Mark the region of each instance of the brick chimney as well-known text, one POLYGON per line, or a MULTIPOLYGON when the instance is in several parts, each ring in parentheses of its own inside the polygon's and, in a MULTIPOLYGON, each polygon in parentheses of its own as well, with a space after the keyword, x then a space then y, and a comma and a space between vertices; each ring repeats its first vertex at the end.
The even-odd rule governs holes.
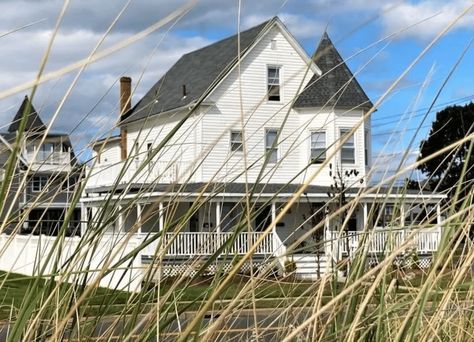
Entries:
MULTIPOLYGON (((131 83, 132 81, 130 77, 124 76, 120 78, 120 115, 121 117, 131 109, 131 83)), ((120 129, 120 142, 121 160, 127 159, 127 131, 125 127, 121 126, 120 129)))

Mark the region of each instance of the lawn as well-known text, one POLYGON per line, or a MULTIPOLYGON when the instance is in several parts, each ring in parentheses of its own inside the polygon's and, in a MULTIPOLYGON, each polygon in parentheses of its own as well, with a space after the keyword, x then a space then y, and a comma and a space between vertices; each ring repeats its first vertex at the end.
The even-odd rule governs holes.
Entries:
MULTIPOLYGON (((260 279, 256 285, 253 297, 246 294, 239 304, 239 308, 265 308, 306 306, 314 301, 315 295, 319 287, 319 280, 315 282, 276 278, 260 279)), ((106 315, 123 313, 124 308, 129 307, 135 310, 138 306, 141 312, 145 312, 149 309, 149 305, 154 305, 156 301, 157 287, 142 290, 140 294, 131 295, 130 293, 102 288, 95 289, 81 308, 84 316, 106 315)), ((168 303, 173 303, 178 311, 198 309, 206 300, 214 288, 212 277, 203 277, 186 281, 186 285, 180 286, 170 292, 169 291, 177 279, 169 279, 161 283, 159 288, 160 298, 170 293, 168 303)), ((11 273, 0 272, 0 319, 4 320, 9 318, 20 306, 26 294, 36 279, 34 278, 11 273), (12 313, 12 305, 15 309, 12 313)), ((398 278, 398 289, 397 294, 402 297, 416 291, 424 284, 425 276, 423 271, 408 271, 412 276, 404 277, 394 272, 389 276, 398 278)), ((249 281, 249 276, 236 276, 233 281, 219 297, 212 309, 218 310, 225 307, 230 300, 234 299, 249 281)), ((437 295, 433 294, 431 300, 436 300, 449 286, 452 272, 448 271, 437 284, 436 289, 437 295)), ((341 283, 337 284, 330 282, 325 286, 322 302, 326 302, 345 285, 341 283)), ((472 278, 469 274, 456 289, 458 295, 468 291, 472 284, 472 278)), ((38 280, 35 290, 45 293, 46 280, 38 280)), ((359 287, 357 293, 362 294, 371 284, 367 282, 366 286, 359 287)), ((71 286, 65 283, 64 287, 71 286)))

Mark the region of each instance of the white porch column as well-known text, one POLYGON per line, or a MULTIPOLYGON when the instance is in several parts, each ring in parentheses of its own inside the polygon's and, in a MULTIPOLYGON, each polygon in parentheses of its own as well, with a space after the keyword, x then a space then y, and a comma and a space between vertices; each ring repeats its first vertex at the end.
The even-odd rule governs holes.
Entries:
POLYGON ((81 216, 80 231, 81 237, 84 236, 85 232, 87 228, 88 220, 87 214, 88 208, 84 203, 81 203, 81 216))
POLYGON ((276 206, 275 202, 272 201, 271 206, 271 219, 272 237, 273 249, 273 253, 276 254, 277 250, 278 250, 282 247, 281 246, 277 246, 278 242, 278 241, 276 233, 276 206))
POLYGON ((441 204, 438 202, 436 206, 437 218, 437 223, 439 226, 440 227, 442 223, 441 208, 441 204))
POLYGON ((219 233, 221 232, 221 206, 220 202, 216 202, 216 232, 219 233))
POLYGON ((159 202, 159 231, 162 232, 164 228, 164 211, 163 202, 159 202))
POLYGON ((123 224, 124 222, 122 210, 122 206, 119 206, 118 208, 119 212, 117 221, 117 228, 115 232, 113 233, 121 232, 123 229, 123 224))
POLYGON ((368 226, 368 207, 367 203, 363 203, 363 229, 365 230, 368 226))
POLYGON ((400 206, 400 224, 403 229, 405 226, 405 208, 403 202, 400 206))
POLYGON ((137 233, 140 234, 141 234, 142 230, 142 221, 141 216, 142 212, 142 208, 140 203, 137 203, 137 218, 138 226, 137 233))

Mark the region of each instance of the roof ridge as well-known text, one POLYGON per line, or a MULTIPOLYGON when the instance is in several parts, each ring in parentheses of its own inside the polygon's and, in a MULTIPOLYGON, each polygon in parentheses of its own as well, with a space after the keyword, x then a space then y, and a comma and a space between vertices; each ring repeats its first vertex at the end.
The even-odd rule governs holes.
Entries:
POLYGON ((255 42, 260 36, 276 23, 279 17, 274 17, 253 27, 183 55, 174 63, 133 107, 130 111, 125 114, 119 125, 142 119, 178 108, 189 106, 211 90, 237 60, 237 38, 240 34, 240 54, 245 53, 255 42), (187 89, 184 97, 182 89, 187 89))
MULTIPOLYGON (((179 58, 181 58, 190 54, 192 54, 198 52, 207 48, 213 47, 215 45, 236 38, 236 36, 240 33, 238 32, 224 38, 222 38, 216 41, 197 49, 188 52, 184 54, 179 58)), ((263 22, 257 25, 251 27, 242 31, 241 29, 240 34, 243 34, 254 29, 255 29, 260 26, 264 26, 279 17, 276 16, 263 22)))

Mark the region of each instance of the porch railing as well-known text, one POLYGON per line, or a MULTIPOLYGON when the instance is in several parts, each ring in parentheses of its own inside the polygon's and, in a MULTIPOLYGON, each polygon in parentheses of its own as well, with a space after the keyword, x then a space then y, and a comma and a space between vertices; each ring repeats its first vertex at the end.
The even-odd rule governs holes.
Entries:
POLYGON ((335 249, 332 253, 350 255, 352 255, 362 243, 366 243, 366 249, 368 253, 376 253, 378 254, 392 251, 406 243, 406 249, 413 249, 418 253, 432 253, 438 250, 441 237, 441 230, 437 227, 416 230, 404 229, 380 230, 375 229, 368 232, 346 232, 342 233, 335 231, 326 231, 326 241, 330 248, 335 249))
POLYGON ((180 183, 192 178, 192 166, 190 162, 180 161, 154 161, 144 167, 140 164, 144 161, 134 160, 126 163, 122 162, 107 164, 99 164, 95 165, 87 181, 87 187, 92 188, 100 186, 108 186, 119 183, 151 183, 155 182, 162 183, 172 183, 176 182, 180 183))
MULTIPOLYGON (((237 234, 233 232, 181 232, 179 233, 165 233, 162 237, 162 248, 166 248, 164 255, 171 256, 207 256, 212 255, 223 247, 221 254, 237 254, 241 255, 246 254, 264 233, 258 232, 242 232, 237 234)), ((268 234, 256 248, 254 254, 265 255, 273 254, 273 238, 272 234, 268 234)), ((148 245, 144 250, 142 254, 151 256, 156 253, 157 249, 158 240, 148 245)))

